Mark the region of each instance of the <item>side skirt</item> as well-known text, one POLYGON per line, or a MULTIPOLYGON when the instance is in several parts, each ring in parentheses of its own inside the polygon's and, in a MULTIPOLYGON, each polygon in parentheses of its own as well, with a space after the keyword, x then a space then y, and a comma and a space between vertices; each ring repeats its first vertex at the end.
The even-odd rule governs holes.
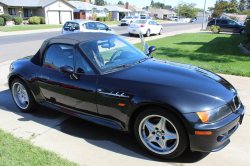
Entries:
POLYGON ((121 126, 114 122, 104 119, 102 119, 97 117, 89 116, 91 115, 82 114, 72 111, 64 109, 48 103, 47 102, 43 102, 40 104, 51 108, 52 108, 56 110, 73 116, 86 120, 99 124, 112 128, 119 130, 124 130, 121 126))

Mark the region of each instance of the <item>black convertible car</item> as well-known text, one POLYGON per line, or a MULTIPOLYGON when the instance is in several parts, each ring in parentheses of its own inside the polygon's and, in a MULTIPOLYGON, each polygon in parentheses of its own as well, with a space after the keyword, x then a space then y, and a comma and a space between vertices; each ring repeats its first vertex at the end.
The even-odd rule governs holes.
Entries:
POLYGON ((218 75, 203 69, 194 66, 168 61, 155 59, 150 55, 157 49, 153 46, 149 47, 149 53, 145 54, 126 41, 116 35, 101 33, 83 33, 77 34, 63 35, 45 40, 40 49, 34 56, 17 60, 10 65, 8 80, 9 87, 16 105, 24 112, 30 112, 36 110, 39 105, 43 105, 71 115, 122 131, 134 133, 139 144, 148 152, 158 157, 168 159, 178 157, 188 146, 193 151, 217 151, 223 148, 230 142, 229 137, 237 130, 243 119, 245 108, 241 102, 236 89, 227 81, 218 75))

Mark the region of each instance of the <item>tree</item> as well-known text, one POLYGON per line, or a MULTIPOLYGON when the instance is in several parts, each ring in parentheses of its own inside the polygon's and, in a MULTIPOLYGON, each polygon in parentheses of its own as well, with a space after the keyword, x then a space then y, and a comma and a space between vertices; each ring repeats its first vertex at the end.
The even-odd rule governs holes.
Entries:
POLYGON ((152 6, 153 8, 154 4, 154 0, 151 0, 151 2, 150 6, 152 6))
POLYGON ((238 7, 234 7, 230 9, 226 9, 225 12, 228 13, 237 13, 237 15, 240 11, 236 8, 238 7))
POLYGON ((178 7, 177 9, 176 7, 175 12, 178 13, 178 9, 179 7, 179 15, 182 16, 186 17, 191 18, 197 17, 197 9, 196 7, 195 9, 196 5, 195 3, 187 3, 183 2, 179 4, 178 7))
POLYGON ((246 6, 246 2, 248 1, 245 0, 240 0, 239 9, 241 11, 243 11, 244 10, 246 6))
POLYGON ((97 15, 94 10, 92 16, 94 21, 95 20, 97 19, 97 15))
POLYGON ((119 0, 118 5, 124 5, 124 4, 121 0, 120 2, 119 0))
POLYGON ((110 10, 108 17, 109 21, 113 18, 113 14, 110 10))
POLYGON ((236 3, 237 2, 230 2, 223 0, 221 0, 216 3, 214 8, 212 8, 213 12, 212 16, 214 17, 212 18, 217 18, 221 17, 222 13, 226 11, 226 10, 231 11, 229 10, 234 10, 236 3))
POLYGON ((103 6, 105 5, 104 0, 96 0, 96 4, 94 5, 98 5, 103 6))

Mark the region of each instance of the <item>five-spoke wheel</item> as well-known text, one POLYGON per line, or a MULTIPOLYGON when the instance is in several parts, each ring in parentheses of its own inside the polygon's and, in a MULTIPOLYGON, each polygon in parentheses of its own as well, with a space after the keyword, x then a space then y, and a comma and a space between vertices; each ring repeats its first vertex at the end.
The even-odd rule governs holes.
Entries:
POLYGON ((178 116, 171 111, 161 107, 149 107, 141 111, 141 112, 137 117, 134 124, 134 130, 135 136, 140 145, 149 153, 155 156, 160 158, 169 159, 174 158, 180 155, 184 152, 188 145, 188 137, 187 132, 181 121, 178 116))

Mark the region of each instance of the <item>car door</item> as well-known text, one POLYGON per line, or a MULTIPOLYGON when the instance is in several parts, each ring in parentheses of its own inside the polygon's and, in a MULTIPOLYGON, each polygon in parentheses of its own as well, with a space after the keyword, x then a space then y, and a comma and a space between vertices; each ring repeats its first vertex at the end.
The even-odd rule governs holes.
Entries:
POLYGON ((227 32, 239 32, 238 28, 239 30, 239 26, 237 26, 236 22, 232 20, 228 20, 228 29, 229 31, 227 32))
POLYGON ((228 32, 229 31, 228 26, 228 21, 226 20, 221 20, 218 26, 220 26, 220 31, 223 32, 228 32))
POLYGON ((156 30, 155 31, 155 26, 153 22, 154 21, 149 21, 148 26, 149 24, 149 28, 151 32, 151 34, 154 34, 156 30))
POLYGON ((83 63, 79 56, 78 50, 75 50, 73 46, 59 44, 55 44, 48 47, 45 56, 43 66, 39 72, 38 77, 39 88, 42 93, 44 97, 45 102, 42 104, 61 109, 76 109, 82 111, 97 112, 95 95, 96 91, 97 76, 88 65, 87 63, 83 63), (63 74, 58 70, 62 66, 68 66, 74 69, 74 75, 63 74))
POLYGON ((87 28, 88 32, 97 32, 97 28, 95 23, 93 22, 88 22, 87 24, 87 28))
POLYGON ((159 24, 154 21, 153 21, 156 31, 155 33, 159 33, 161 29, 161 26, 159 24))
POLYGON ((97 22, 95 23, 97 28, 97 32, 101 32, 108 33, 111 31, 108 31, 108 28, 110 28, 106 25, 102 23, 97 22))

